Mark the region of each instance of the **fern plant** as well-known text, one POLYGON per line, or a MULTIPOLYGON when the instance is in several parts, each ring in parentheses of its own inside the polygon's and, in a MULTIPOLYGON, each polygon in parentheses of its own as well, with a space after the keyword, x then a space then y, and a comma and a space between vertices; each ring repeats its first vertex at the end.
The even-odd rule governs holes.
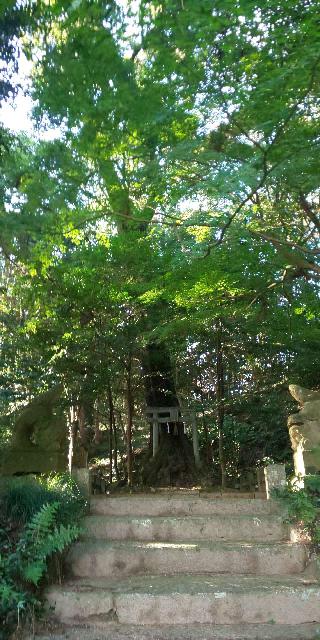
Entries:
POLYGON ((79 526, 70 524, 65 525, 56 521, 59 513, 60 502, 45 503, 25 526, 16 544, 8 543, 6 549, 6 554, 0 555, 0 618, 3 622, 3 630, 0 629, 0 639, 12 630, 13 625, 19 625, 21 617, 27 618, 28 612, 37 610, 42 606, 38 596, 40 583, 47 571, 48 560, 55 554, 61 554, 79 536, 80 530, 79 526))
POLYGON ((21 574, 23 579, 37 586, 46 571, 48 558, 58 552, 62 553, 79 535, 80 530, 77 525, 56 525, 56 515, 60 505, 59 501, 43 505, 39 511, 26 526, 24 533, 18 544, 17 551, 21 559, 21 574))

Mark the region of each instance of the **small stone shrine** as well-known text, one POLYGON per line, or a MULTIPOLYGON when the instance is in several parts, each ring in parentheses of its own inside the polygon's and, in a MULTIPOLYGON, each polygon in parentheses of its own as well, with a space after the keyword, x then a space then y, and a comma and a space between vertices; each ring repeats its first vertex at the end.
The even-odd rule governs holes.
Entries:
POLYGON ((147 406, 146 411, 146 418, 152 425, 153 458, 155 456, 159 446, 159 440, 161 432, 170 433, 177 436, 185 434, 185 424, 191 425, 192 431, 193 449, 196 467, 201 467, 200 459, 198 437, 196 421, 196 416, 194 412, 182 412, 179 406, 167 406, 163 407, 151 406, 147 406))

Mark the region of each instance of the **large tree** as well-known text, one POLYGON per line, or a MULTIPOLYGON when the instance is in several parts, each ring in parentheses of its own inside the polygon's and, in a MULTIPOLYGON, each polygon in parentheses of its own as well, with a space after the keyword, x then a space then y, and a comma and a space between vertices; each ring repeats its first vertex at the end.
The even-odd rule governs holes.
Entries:
MULTIPOLYGON (((319 101, 317 2, 264 2, 262 6, 247 1, 214 3, 171 0, 122 4, 84 1, 70 3, 57 0, 53 3, 39 2, 35 8, 33 35, 25 45, 27 54, 35 57, 33 86, 38 124, 57 126, 59 139, 51 143, 19 145, 18 159, 6 164, 10 183, 4 197, 16 203, 5 211, 7 230, 3 247, 10 261, 13 255, 24 275, 24 289, 16 282, 28 310, 23 322, 34 350, 46 354, 51 363, 51 374, 79 380, 94 400, 109 380, 122 375, 128 417, 127 432, 130 437, 135 406, 133 386, 141 399, 143 386, 148 403, 177 405, 182 376, 173 371, 175 362, 187 360, 199 340, 200 362, 206 362, 212 380, 208 380, 202 366, 202 391, 213 389, 210 401, 216 413, 222 476, 225 472, 223 435, 226 428, 230 403, 247 389, 258 389, 258 370, 272 366, 281 379, 294 373, 293 361, 307 359, 300 342, 309 330, 309 344, 314 344, 318 332, 315 315, 318 271, 318 137, 316 123, 319 101), (247 366, 247 377, 240 372, 247 366)), ((194 400, 194 379, 190 372, 185 394, 194 400)), ((210 441, 204 417, 204 436, 210 441)))

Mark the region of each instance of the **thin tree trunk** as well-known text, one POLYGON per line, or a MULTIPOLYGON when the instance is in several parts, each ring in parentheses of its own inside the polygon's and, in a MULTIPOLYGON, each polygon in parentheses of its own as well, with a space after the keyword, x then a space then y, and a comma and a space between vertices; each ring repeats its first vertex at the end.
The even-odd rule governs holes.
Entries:
MULTIPOLYGON (((126 432, 123 420, 121 411, 119 409, 118 411, 119 421, 123 442, 126 443, 127 439, 126 432)), ((125 407, 124 405, 124 409, 125 411, 125 407)))
POLYGON ((193 448, 195 460, 195 464, 198 469, 202 468, 201 467, 201 463, 199 449, 199 443, 196 418, 196 413, 194 412, 191 419, 192 421, 192 430, 193 444, 193 448))
POLYGON ((127 464, 128 484, 130 488, 132 485, 133 455, 132 448, 132 432, 133 420, 134 404, 132 388, 132 364, 130 359, 126 368, 127 369, 126 382, 126 393, 127 415, 127 464))
POLYGON ((99 444, 101 443, 103 438, 103 434, 101 430, 100 429, 100 417, 102 414, 100 404, 98 400, 96 400, 94 411, 93 421, 94 427, 94 443, 99 444))
POLYGON ((73 464, 74 445, 75 433, 75 414, 76 414, 74 405, 69 406, 68 419, 69 440, 68 461, 68 467, 69 473, 71 473, 73 464))
POLYGON ((199 366, 199 376, 200 388, 201 404, 202 422, 204 433, 205 438, 206 454, 206 459, 209 464, 212 464, 213 458, 212 444, 210 441, 208 428, 205 417, 204 404, 204 397, 202 383, 202 374, 199 366))
POLYGON ((224 450, 224 439, 223 435, 224 425, 224 416, 225 412, 224 407, 224 397, 225 393, 224 376, 223 353, 222 326, 221 318, 219 319, 217 329, 217 355, 216 362, 217 384, 217 407, 218 429, 219 453, 221 476, 221 486, 223 490, 226 485, 226 468, 224 450))
POLYGON ((113 416, 113 430, 114 450, 114 467, 117 481, 121 480, 120 479, 120 476, 118 466, 118 444, 117 429, 115 417, 115 413, 113 416))
POLYGON ((77 410, 78 428, 76 436, 73 442, 73 463, 75 467, 82 468, 86 468, 88 461, 88 446, 86 429, 85 418, 85 413, 84 408, 82 404, 79 404, 77 410))
POLYGON ((108 395, 109 411, 109 459, 110 463, 109 472, 109 481, 110 485, 112 484, 113 472, 113 431, 114 413, 112 393, 111 387, 109 383, 108 384, 107 391, 108 395))

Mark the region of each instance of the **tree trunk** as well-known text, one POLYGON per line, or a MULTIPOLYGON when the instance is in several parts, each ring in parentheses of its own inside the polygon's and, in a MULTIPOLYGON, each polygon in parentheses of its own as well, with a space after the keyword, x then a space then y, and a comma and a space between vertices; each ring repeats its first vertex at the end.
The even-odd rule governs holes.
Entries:
POLYGON ((207 464, 212 466, 213 456, 212 444, 210 440, 208 428, 205 416, 204 404, 203 383, 202 378, 201 369, 199 366, 199 373, 200 393, 202 409, 202 424, 204 432, 205 439, 206 457, 207 464))
POLYGON ((75 433, 76 411, 74 405, 69 406, 68 419, 69 440, 68 463, 68 467, 69 473, 71 473, 73 464, 74 447, 75 433))
POLYGON ((217 410, 218 430, 219 452, 221 475, 221 486, 223 490, 226 485, 226 470, 224 450, 224 439, 223 435, 224 425, 224 397, 225 393, 224 376, 223 351, 222 328, 221 320, 219 318, 217 330, 217 349, 216 362, 217 384, 217 390, 216 394, 217 398, 217 410))
POLYGON ((167 350, 164 344, 160 344, 150 343, 146 348, 143 360, 143 369, 145 385, 146 399, 147 406, 174 407, 178 407, 179 403, 176 392, 170 358, 167 350))
POLYGON ((108 395, 109 413, 109 458, 110 462, 109 473, 109 484, 112 485, 113 473, 113 431, 114 413, 112 393, 110 384, 108 383, 107 391, 108 395))
POLYGON ((114 467, 117 481, 121 480, 120 479, 120 476, 118 466, 118 444, 117 429, 115 417, 115 415, 113 412, 113 429, 114 449, 114 467))
POLYGON ((77 409, 77 420, 74 424, 74 429, 72 461, 72 466, 79 468, 86 468, 88 460, 88 453, 89 445, 85 420, 85 414, 84 410, 83 405, 79 405, 77 409))
MULTIPOLYGON (((145 483, 149 485, 167 486, 172 485, 182 486, 192 484, 198 479, 198 473, 195 464, 192 444, 184 433, 184 425, 181 419, 174 421, 170 421, 159 424, 159 445, 154 456, 149 458, 145 466, 143 476, 145 483)), ((168 352, 164 344, 153 344, 147 346, 143 359, 143 368, 146 403, 148 407, 169 408, 179 408, 179 401, 177 396, 172 368, 168 352)))
POLYGON ((127 445, 127 466, 128 484, 130 488, 132 485, 133 458, 132 443, 132 428, 133 424, 134 402, 132 388, 132 363, 130 358, 126 368, 126 395, 127 417, 127 431, 126 435, 127 445))

